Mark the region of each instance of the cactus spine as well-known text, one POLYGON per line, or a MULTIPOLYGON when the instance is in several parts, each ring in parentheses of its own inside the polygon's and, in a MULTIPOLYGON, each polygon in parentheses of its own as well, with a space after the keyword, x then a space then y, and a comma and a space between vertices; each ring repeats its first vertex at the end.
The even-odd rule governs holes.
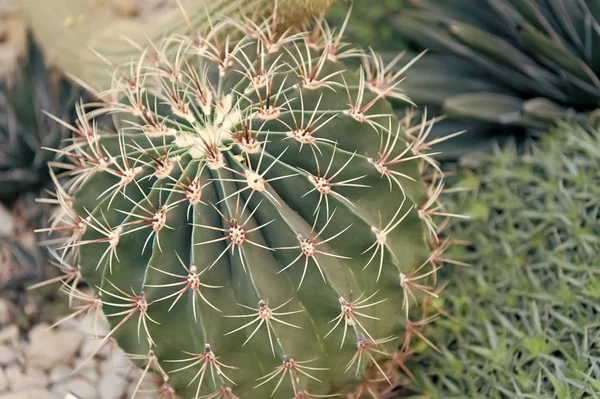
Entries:
POLYGON ((175 0, 168 1, 156 0, 107 0, 91 1, 69 0, 47 0, 42 4, 35 0, 23 0, 20 4, 32 31, 43 52, 51 64, 66 74, 76 77, 104 90, 110 88, 110 80, 105 72, 105 60, 109 61, 115 67, 131 60, 138 53, 136 48, 122 38, 126 37, 137 42, 142 42, 148 39, 157 42, 167 34, 182 34, 187 31, 187 25, 182 22, 180 8, 184 8, 191 26, 202 28, 208 26, 212 20, 220 16, 237 17, 245 16, 255 21, 262 21, 273 9, 275 4, 279 4, 278 11, 278 23, 283 32, 292 25, 298 27, 322 15, 334 0, 175 0))
POLYGON ((339 60, 362 55, 341 41, 341 36, 325 25, 319 25, 311 32, 277 35, 272 19, 260 24, 225 20, 216 24, 207 35, 173 36, 143 50, 139 60, 114 71, 112 89, 99 94, 100 104, 78 107, 80 118, 72 129, 75 140, 59 154, 77 161, 70 180, 56 190, 63 209, 56 229, 73 231, 57 254, 75 281, 81 276, 95 290, 96 296, 84 296, 73 283, 65 289, 86 304, 85 311, 102 309, 113 327, 96 348, 114 338, 142 368, 156 372, 183 398, 310 398, 349 393, 362 379, 362 387, 372 383, 362 377, 370 368, 374 379, 392 383, 391 367, 379 364, 394 355, 400 343, 407 354, 414 339, 423 338, 422 327, 436 317, 420 312, 419 303, 439 293, 433 285, 443 251, 435 218, 450 217, 439 202, 444 180, 428 154, 429 121, 411 127, 411 118, 398 122, 386 97, 403 98, 397 82, 375 58, 369 68, 349 72, 339 60), (238 41, 227 35, 234 26, 246 34, 238 41), (102 122, 108 114, 117 122, 113 132, 102 122))

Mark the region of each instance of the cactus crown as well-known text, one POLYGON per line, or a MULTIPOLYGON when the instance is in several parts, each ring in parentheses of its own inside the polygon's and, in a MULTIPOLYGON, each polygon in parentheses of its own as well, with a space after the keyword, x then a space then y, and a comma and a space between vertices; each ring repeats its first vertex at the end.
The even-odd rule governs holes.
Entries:
MULTIPOLYGON (((362 379, 366 368, 374 370, 373 379, 391 382, 393 368, 378 364, 394 354, 399 343, 409 352, 411 341, 434 316, 422 315, 417 306, 423 297, 438 296, 433 281, 445 248, 438 239, 437 215, 448 216, 437 199, 444 188, 441 175, 435 171, 427 184, 421 177, 435 163, 428 155, 429 121, 411 128, 411 117, 398 122, 386 97, 407 99, 398 88, 399 76, 391 76, 379 58, 364 57, 366 66, 355 72, 346 70, 340 60, 361 54, 342 42, 342 34, 320 23, 311 32, 277 35, 273 19, 260 24, 227 20, 216 23, 205 35, 175 36, 143 49, 140 59, 114 71, 112 89, 98 94, 101 103, 80 106, 72 143, 59 154, 75 162, 68 182, 57 188, 57 200, 63 207, 53 222, 56 230, 72 232, 56 255, 70 285, 65 287, 80 312, 102 309, 114 328, 98 344, 98 349, 114 338, 143 368, 157 372, 181 397, 239 398, 313 398, 345 392, 362 379), (76 288, 80 277, 96 290, 90 297, 76 288), (109 114, 116 123, 113 133, 103 122, 109 114), (234 40, 227 32, 240 28, 244 38, 234 40)), ((372 392, 374 382, 364 378, 361 387, 372 392)))

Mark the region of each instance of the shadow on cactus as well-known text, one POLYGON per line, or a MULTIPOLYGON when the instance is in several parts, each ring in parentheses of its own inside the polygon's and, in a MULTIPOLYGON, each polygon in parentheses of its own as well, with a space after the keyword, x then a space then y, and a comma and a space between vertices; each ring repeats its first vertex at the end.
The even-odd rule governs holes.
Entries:
POLYGON ((330 28, 318 24, 312 32, 277 35, 272 19, 260 24, 223 20, 204 35, 174 36, 143 50, 140 59, 114 72, 112 89, 99 94, 99 103, 79 107, 79 122, 70 128, 76 137, 61 154, 79 160, 69 182, 56 190, 63 208, 57 230, 73 231, 56 253, 65 271, 65 287, 79 313, 102 309, 114 328, 99 342, 97 350, 114 338, 143 369, 162 375, 167 391, 185 398, 315 398, 350 394, 360 384, 359 392, 372 393, 399 380, 396 369, 416 339, 428 341, 421 330, 437 315, 422 315, 420 307, 426 298, 439 294, 434 281, 445 247, 439 245, 436 219, 452 217, 439 202, 444 182, 435 162, 429 157, 427 138, 431 122, 398 121, 385 97, 406 98, 381 67, 370 72, 382 75, 381 86, 367 83, 365 70, 347 71, 339 60, 363 55, 340 41, 330 28), (113 114, 117 128, 112 133, 95 122, 98 116, 113 114), (86 296, 76 288, 80 277, 96 289, 96 297, 86 296), (235 27, 247 34, 237 42, 227 35, 235 27))

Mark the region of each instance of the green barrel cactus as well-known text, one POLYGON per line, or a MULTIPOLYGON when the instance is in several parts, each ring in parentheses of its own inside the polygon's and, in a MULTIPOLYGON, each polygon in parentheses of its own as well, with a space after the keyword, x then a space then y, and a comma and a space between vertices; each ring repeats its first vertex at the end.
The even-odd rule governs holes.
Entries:
POLYGON ((166 391, 184 398, 312 398, 349 393, 369 369, 374 380, 391 381, 395 366, 381 363, 394 356, 399 344, 407 353, 413 340, 426 339, 421 329, 436 317, 420 318, 423 298, 439 295, 434 283, 441 255, 436 219, 450 217, 438 201, 444 182, 428 155, 427 137, 431 122, 411 126, 409 118, 398 122, 386 97, 402 98, 397 79, 388 79, 387 70, 376 61, 369 70, 348 71, 339 60, 360 54, 341 42, 326 25, 311 32, 276 35, 272 19, 260 25, 223 19, 206 35, 174 36, 143 50, 140 59, 114 72, 112 89, 100 94, 100 101, 78 107, 79 121, 71 128, 75 136, 62 155, 79 161, 66 182, 56 190, 63 209, 55 229, 71 232, 56 253, 69 284, 82 278, 97 292, 95 297, 86 296, 73 285, 65 286, 78 313, 102 309, 113 327, 96 348, 114 339, 144 370, 162 375, 166 391), (239 40, 228 35, 232 25, 246 34, 239 40), (113 115, 115 129, 103 122, 106 114, 113 115))

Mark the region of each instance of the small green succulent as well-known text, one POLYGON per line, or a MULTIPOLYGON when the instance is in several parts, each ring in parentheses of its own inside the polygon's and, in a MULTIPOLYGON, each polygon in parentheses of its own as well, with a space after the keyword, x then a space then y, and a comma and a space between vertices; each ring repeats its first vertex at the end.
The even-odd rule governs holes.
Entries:
MULTIPOLYGON (((458 185, 470 190, 451 195, 455 207, 472 216, 471 224, 455 224, 451 229, 456 240, 463 240, 464 246, 455 246, 455 257, 468 261, 472 266, 453 270, 443 300, 449 318, 437 322, 426 334, 444 350, 444 356, 429 350, 415 358, 414 370, 418 377, 417 389, 429 398, 596 398, 600 390, 600 331, 598 320, 600 309, 600 183, 600 130, 587 131, 578 125, 562 123, 520 153, 512 144, 492 155, 464 160, 458 185)), ((433 301, 432 311, 442 303, 433 301)))
POLYGON ((277 34, 273 18, 261 23, 220 19, 207 34, 175 35, 141 50, 140 58, 113 71, 112 89, 101 94, 94 104, 78 107, 79 120, 71 127, 74 137, 60 154, 78 161, 67 182, 56 187, 62 213, 54 219, 56 232, 71 232, 55 253, 77 314, 102 309, 113 327, 96 349, 114 338, 143 369, 156 371, 165 381, 165 391, 186 398, 310 398, 357 394, 381 381, 391 384, 397 373, 393 364, 384 364, 400 346, 405 354, 418 339, 426 339, 421 330, 436 317, 421 318, 420 304, 429 296, 438 297, 434 280, 444 252, 436 245, 441 229, 436 223, 437 217, 450 217, 440 200, 444 182, 437 165, 429 155, 429 120, 413 125, 410 116, 399 122, 386 98, 409 100, 399 88, 399 76, 390 73, 375 55, 357 71, 348 71, 340 61, 363 55, 326 24, 317 23, 311 31, 277 34), (94 296, 84 296, 76 287, 81 278, 94 288, 94 296), (101 125, 97 120, 107 114, 114 116, 115 127, 101 125), (246 35, 231 34, 232 26, 246 35))

